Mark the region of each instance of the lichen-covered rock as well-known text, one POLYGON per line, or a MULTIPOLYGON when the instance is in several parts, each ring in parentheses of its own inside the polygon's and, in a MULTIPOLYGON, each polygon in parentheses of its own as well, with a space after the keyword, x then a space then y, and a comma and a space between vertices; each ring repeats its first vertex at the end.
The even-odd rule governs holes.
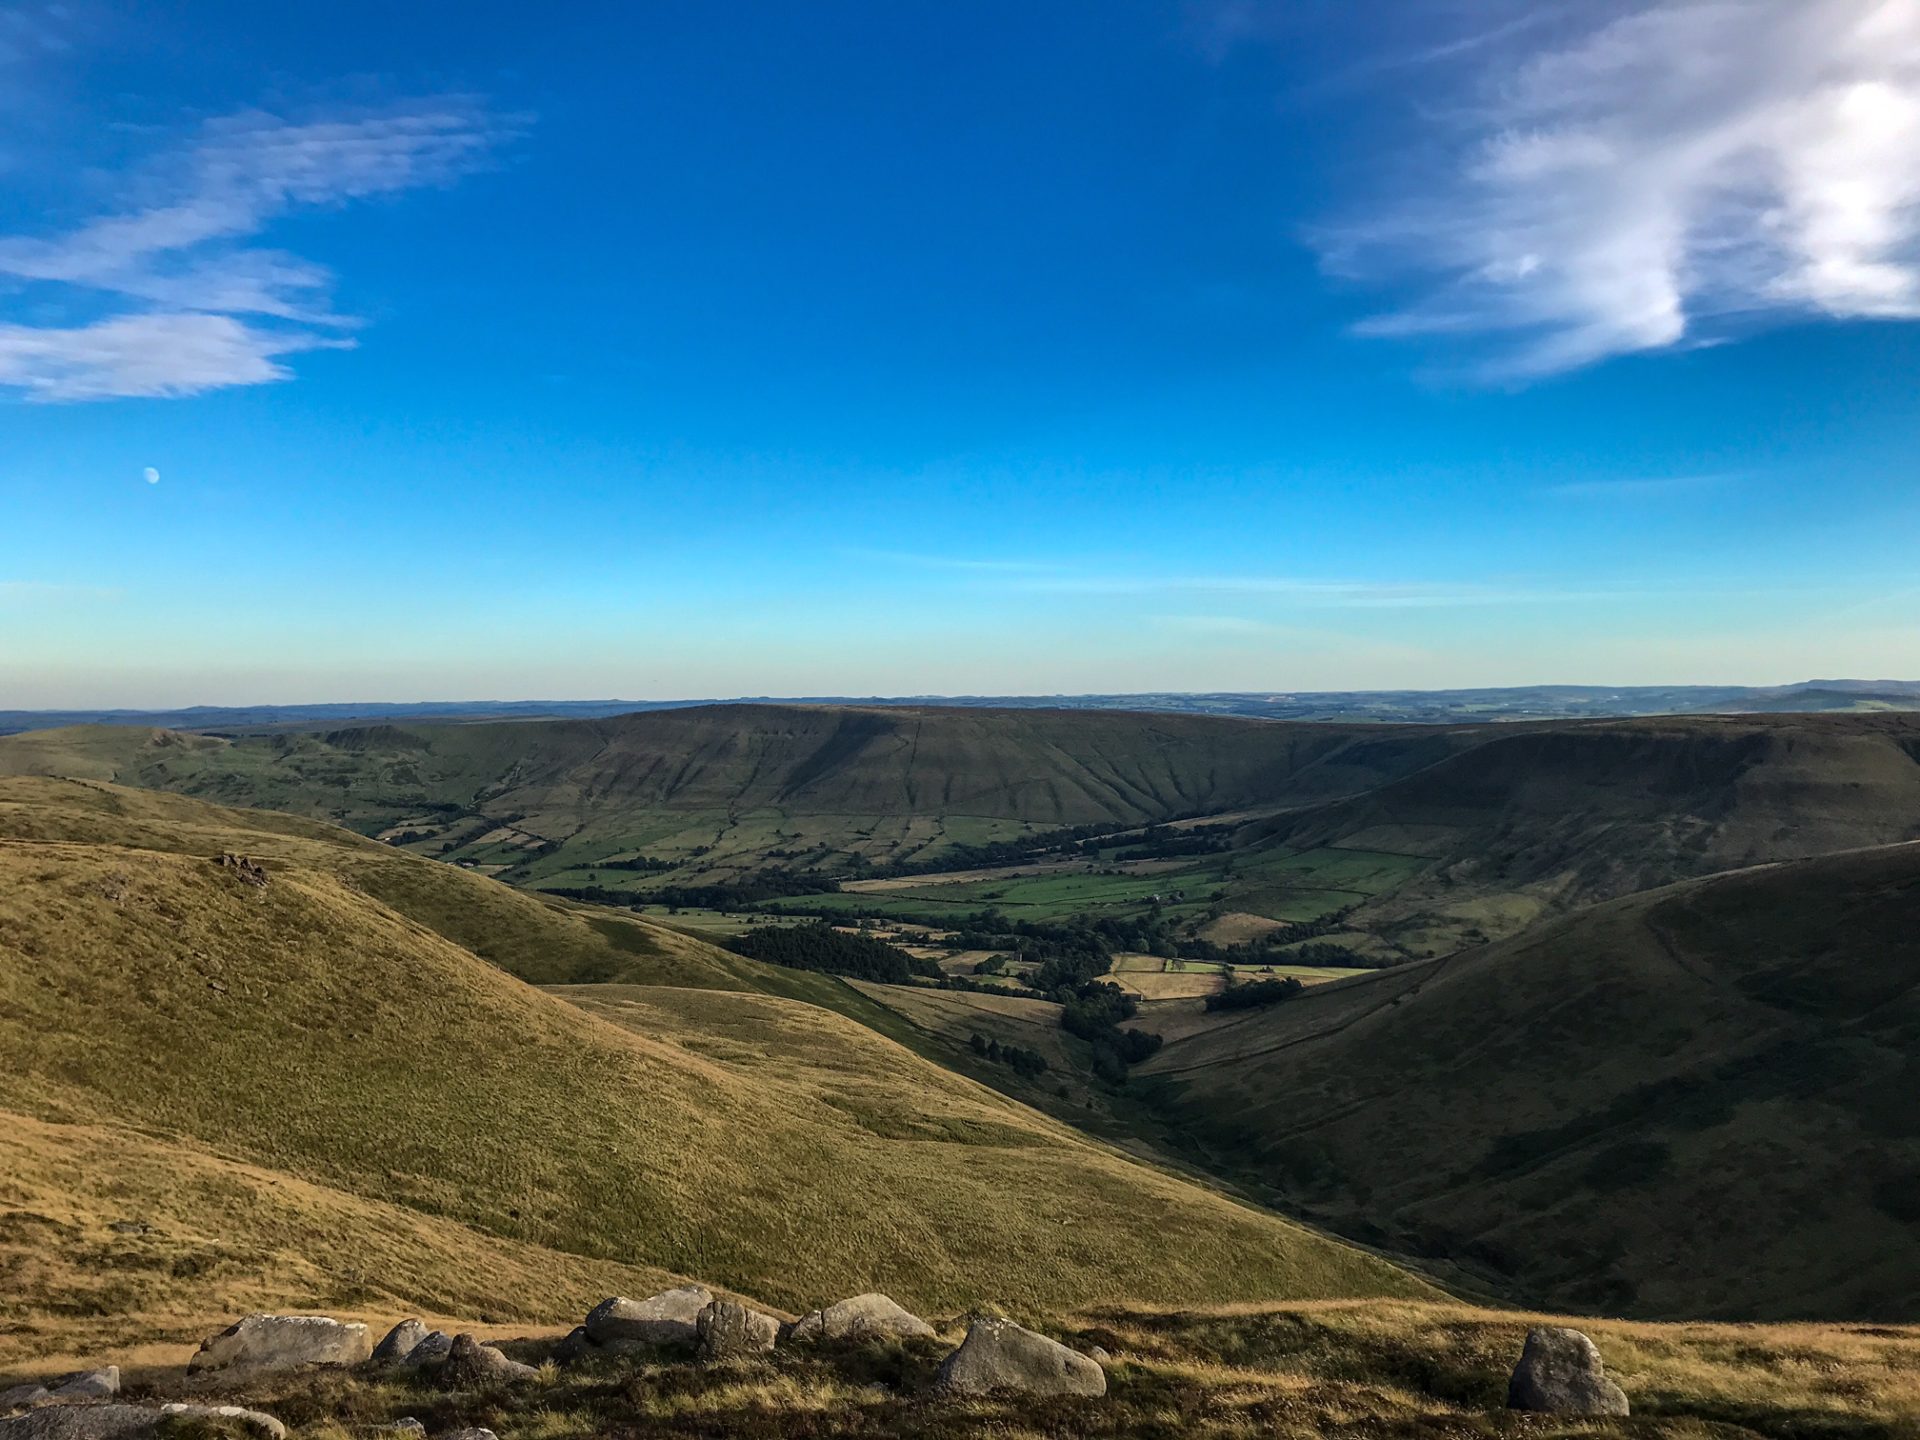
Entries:
POLYGON ((327 1317, 303 1315, 287 1316, 256 1314, 247 1316, 224 1331, 205 1340, 189 1364, 189 1371, 232 1368, 255 1369, 279 1369, 315 1364, 357 1364, 370 1357, 372 1345, 366 1324, 344 1323, 327 1317))
POLYGON ((1041 1396, 1103 1396, 1107 1389, 1106 1375, 1097 1362, 1055 1341, 999 1317, 974 1320, 963 1343, 942 1362, 936 1377, 936 1387, 955 1394, 985 1394, 1002 1391, 1041 1396))
POLYGON ((697 1316, 714 1299, 710 1291, 700 1286, 686 1286, 667 1291, 640 1301, 614 1296, 598 1304, 586 1317, 584 1329, 595 1344, 611 1349, 692 1344, 697 1338, 697 1316))
POLYGON ((1586 1334, 1569 1328, 1541 1326, 1530 1329, 1521 1356, 1510 1378, 1507 1403, 1509 1409, 1555 1414, 1624 1416, 1630 1413, 1627 1397, 1618 1385, 1605 1375, 1603 1361, 1597 1348, 1586 1334))
POLYGON ((758 1356, 774 1348, 779 1335, 781 1323, 773 1316, 736 1302, 715 1300, 701 1310, 697 1318, 698 1354, 703 1361, 715 1363, 758 1356))
POLYGON ((924 1338, 934 1335, 933 1328, 883 1294, 869 1292, 804 1315, 787 1329, 786 1338, 790 1343, 808 1343, 821 1340, 848 1340, 866 1338, 924 1338))
POLYGON ((498 1440, 498 1436, 492 1430, 482 1427, 471 1427, 447 1433, 441 1440, 498 1440))
POLYGON ((371 1358, 376 1364, 397 1364, 405 1360, 430 1332, 423 1322, 415 1318, 409 1318, 397 1323, 374 1348, 371 1358))
POLYGON ((463 1333, 455 1336, 439 1371, 439 1383, 450 1388, 477 1387, 499 1382, 518 1383, 535 1379, 539 1373, 536 1368, 513 1360, 493 1346, 482 1344, 471 1334, 463 1333))

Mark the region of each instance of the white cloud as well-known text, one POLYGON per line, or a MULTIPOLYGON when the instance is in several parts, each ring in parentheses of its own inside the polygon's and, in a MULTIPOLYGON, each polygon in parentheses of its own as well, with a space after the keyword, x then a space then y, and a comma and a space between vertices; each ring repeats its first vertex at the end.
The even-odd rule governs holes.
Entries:
POLYGON ((452 98, 360 116, 296 123, 257 110, 208 122, 193 144, 132 183, 145 201, 53 237, 0 236, 0 274, 73 303, 116 308, 108 318, 63 326, 0 324, 0 384, 20 389, 30 399, 58 401, 128 396, 176 396, 288 378, 280 357, 306 350, 350 347, 354 320, 334 313, 327 299, 332 277, 325 268, 254 242, 271 223, 296 207, 334 205, 453 181, 477 167, 515 124, 489 115, 471 100, 452 98))
POLYGON ((228 315, 182 312, 132 314, 66 330, 0 324, 0 386, 16 387, 32 400, 75 401, 120 397, 182 397, 229 386, 259 384, 288 378, 290 372, 277 361, 279 356, 303 350, 349 346, 351 341, 295 330, 270 330, 248 325, 228 315))
POLYGON ((1367 223, 1331 230, 1318 239, 1330 268, 1366 279, 1420 282, 1425 297, 1361 326, 1368 334, 1449 335, 1492 341, 1489 377, 1522 379, 1564 371, 1620 354, 1716 341, 1760 320, 1797 315, 1920 319, 1920 5, 1913 0, 1662 0, 1625 13, 1591 4, 1595 22, 1575 38, 1515 59, 1504 49, 1482 68, 1474 102, 1441 118, 1448 153, 1438 178, 1367 223))

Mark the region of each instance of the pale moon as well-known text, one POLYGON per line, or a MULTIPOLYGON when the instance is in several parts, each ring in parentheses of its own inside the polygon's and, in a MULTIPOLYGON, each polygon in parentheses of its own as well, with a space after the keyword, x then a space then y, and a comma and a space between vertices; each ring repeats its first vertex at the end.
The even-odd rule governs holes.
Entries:
POLYGON ((160 479, 160 472, 153 466, 144 467, 142 474, 145 480, 149 485, 157 484, 160 479))

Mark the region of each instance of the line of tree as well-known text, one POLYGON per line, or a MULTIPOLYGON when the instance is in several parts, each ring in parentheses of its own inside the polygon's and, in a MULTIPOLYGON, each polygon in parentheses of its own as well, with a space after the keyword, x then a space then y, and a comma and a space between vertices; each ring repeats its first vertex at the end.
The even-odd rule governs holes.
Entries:
POLYGON ((876 937, 841 931, 823 922, 789 927, 768 926, 755 928, 726 942, 729 949, 746 957, 789 968, 897 984, 909 984, 918 976, 939 977, 938 966, 876 937))
POLYGON ((1298 977, 1264 977, 1247 983, 1234 983, 1230 977, 1225 989, 1205 998, 1205 1009, 1209 1011, 1225 1011, 1261 1008, 1290 1000, 1303 993, 1305 986, 1298 977))

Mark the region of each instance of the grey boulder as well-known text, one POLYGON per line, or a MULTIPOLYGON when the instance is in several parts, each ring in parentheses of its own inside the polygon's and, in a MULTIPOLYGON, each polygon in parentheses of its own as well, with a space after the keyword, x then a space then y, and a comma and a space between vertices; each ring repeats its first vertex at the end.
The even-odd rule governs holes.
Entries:
POLYGON ((610 1348, 621 1348, 692 1344, 697 1338, 697 1316, 714 1299, 710 1291, 698 1285, 676 1288, 640 1301, 614 1296, 598 1304, 586 1317, 584 1328, 594 1344, 610 1348))
POLYGON ((699 1357, 705 1362, 713 1363, 762 1355, 774 1347, 780 1333, 780 1322, 773 1316, 736 1302, 715 1300, 701 1310, 696 1321, 699 1357))
POLYGON ((591 1339, 584 1325, 575 1328, 554 1345, 550 1358, 557 1364, 566 1365, 599 1352, 599 1347, 591 1339))
POLYGON ((4 1411, 38 1404, 51 1398, 51 1392, 43 1383, 27 1382, 0 1392, 0 1411, 4 1411))
POLYGON ((1521 1357, 1510 1378, 1507 1402, 1508 1409, 1554 1414, 1624 1416, 1630 1413, 1627 1397, 1618 1385, 1605 1375, 1603 1361, 1593 1341, 1583 1333, 1569 1328, 1541 1326, 1529 1330, 1521 1357))
POLYGON ((450 1387, 480 1386, 500 1382, 517 1383, 532 1380, 540 1374, 537 1368, 513 1360, 493 1346, 481 1344, 472 1334, 462 1333, 454 1337, 439 1373, 440 1384, 450 1387))
POLYGON ((394 1364, 404 1361, 430 1333, 424 1323, 413 1317, 397 1323, 374 1348, 371 1357, 375 1363, 394 1364))
POLYGON ((156 1407, 120 1403, 97 1404, 58 1404, 45 1406, 15 1419, 0 1421, 0 1440, 150 1440, 158 1435, 164 1423, 174 1418, 224 1418, 237 1420, 265 1440, 285 1440, 286 1429, 275 1417, 235 1406, 172 1404, 156 1407))
POLYGON ((482 1427, 469 1427, 457 1431, 449 1432, 442 1440, 498 1440, 498 1436, 492 1430, 482 1427))
POLYGON ((1094 1360, 1003 1318, 983 1318, 973 1321, 962 1344, 943 1361, 936 1376, 936 1387, 949 1393, 974 1395, 1005 1391, 1041 1396, 1103 1396, 1107 1387, 1105 1372, 1094 1360))
POLYGON ((368 1359, 371 1353, 371 1337, 365 1324, 340 1322, 323 1316, 250 1314, 226 1330, 205 1340, 189 1364, 190 1372, 230 1368, 262 1370, 289 1368, 314 1364, 352 1365, 368 1359))
POLYGON ((400 1363, 404 1368, 417 1369, 436 1365, 445 1360, 451 1349, 454 1337, 443 1331, 435 1330, 425 1335, 406 1355, 400 1363))
POLYGON ((885 1294, 869 1292, 806 1314, 789 1327, 786 1338, 793 1343, 808 1343, 821 1340, 846 1340, 868 1338, 925 1338, 935 1333, 932 1327, 897 1304, 885 1294))
POLYGON ((286 1428, 282 1422, 268 1414, 234 1405, 214 1405, 171 1403, 160 1407, 160 1414, 170 1417, 178 1416, 188 1419, 225 1419, 237 1422, 264 1440, 285 1440, 286 1428))

